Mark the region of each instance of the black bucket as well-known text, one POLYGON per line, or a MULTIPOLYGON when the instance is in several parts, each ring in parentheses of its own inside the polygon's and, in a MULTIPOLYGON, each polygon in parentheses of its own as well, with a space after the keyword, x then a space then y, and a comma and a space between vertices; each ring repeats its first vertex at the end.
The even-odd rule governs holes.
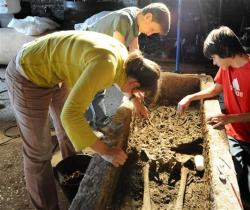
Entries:
POLYGON ((71 203, 77 192, 78 188, 87 168, 92 157, 88 155, 78 154, 79 155, 74 155, 66 158, 59 162, 54 168, 54 173, 55 177, 63 191, 70 204, 71 203))

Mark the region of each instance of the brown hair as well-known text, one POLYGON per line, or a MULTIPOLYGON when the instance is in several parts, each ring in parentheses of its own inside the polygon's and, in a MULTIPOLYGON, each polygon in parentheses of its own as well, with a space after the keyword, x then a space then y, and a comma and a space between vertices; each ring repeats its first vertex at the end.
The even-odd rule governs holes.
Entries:
POLYGON ((142 14, 144 15, 148 13, 151 13, 153 17, 153 21, 158 23, 161 27, 161 34, 163 35, 167 35, 170 29, 170 23, 171 21, 170 12, 168 8, 165 4, 161 3, 152 3, 142 8, 142 14))
POLYGON ((247 54, 241 43, 239 39, 236 35, 229 27, 225 26, 222 26, 218 28, 211 31, 204 42, 204 45, 203 50, 204 54, 207 58, 211 58, 211 56, 215 54, 221 57, 222 58, 226 58, 233 57, 237 55, 247 54))
POLYGON ((154 62, 150 60, 143 57, 140 51, 136 50, 131 52, 130 52, 128 57, 125 63, 125 68, 127 76, 136 79, 140 84, 139 90, 140 89, 144 91, 151 91, 156 88, 157 88, 158 80, 160 76, 160 66, 154 62))

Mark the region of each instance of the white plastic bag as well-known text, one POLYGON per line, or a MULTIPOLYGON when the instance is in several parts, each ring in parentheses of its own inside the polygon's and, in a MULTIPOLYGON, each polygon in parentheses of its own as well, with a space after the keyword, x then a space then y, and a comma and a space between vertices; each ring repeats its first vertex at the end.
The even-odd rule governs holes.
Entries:
POLYGON ((75 30, 80 30, 84 31, 85 30, 90 26, 99 20, 103 17, 111 12, 112 11, 103 11, 101 12, 96 14, 92 16, 87 19, 82 23, 75 24, 74 27, 75 30))
POLYGON ((0 14, 12 14, 20 12, 21 8, 20 1, 18 0, 0 0, 0 14))
POLYGON ((55 22, 49 19, 50 18, 41 17, 33 16, 35 17, 29 16, 28 16, 24 19, 15 19, 14 17, 8 25, 8 27, 13 28, 17 31, 26 35, 40 35, 44 33, 44 32, 48 30, 52 30, 60 26, 55 22))

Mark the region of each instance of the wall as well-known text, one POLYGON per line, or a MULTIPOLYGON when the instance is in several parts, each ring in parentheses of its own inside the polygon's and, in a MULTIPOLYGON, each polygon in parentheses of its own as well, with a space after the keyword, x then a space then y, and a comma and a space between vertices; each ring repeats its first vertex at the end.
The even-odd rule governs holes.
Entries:
MULTIPOLYGON (((60 21, 61 19, 61 22, 64 18, 64 8, 63 3, 64 5, 64 0, 30 0, 31 4, 32 12, 33 15, 44 16, 51 16, 55 18, 60 21)), ((124 4, 124 6, 136 6, 137 4, 137 0, 119 0, 117 1, 124 4)))
POLYGON ((63 20, 64 16, 63 11, 64 9, 63 4, 63 0, 30 0, 31 2, 32 13, 33 15, 42 16, 53 16, 59 19, 59 20, 63 20))

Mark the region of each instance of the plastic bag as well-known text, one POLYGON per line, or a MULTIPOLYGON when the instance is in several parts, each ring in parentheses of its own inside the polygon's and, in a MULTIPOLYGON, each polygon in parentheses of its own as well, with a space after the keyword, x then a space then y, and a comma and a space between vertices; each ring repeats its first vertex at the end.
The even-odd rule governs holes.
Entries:
POLYGON ((21 8, 20 1, 18 0, 0 0, 0 14, 12 14, 20 12, 21 8))
POLYGON ((40 35, 44 33, 44 32, 48 30, 52 30, 60 26, 55 22, 49 19, 50 18, 41 17, 33 16, 35 17, 29 16, 28 16, 24 19, 15 19, 14 17, 8 25, 8 27, 13 28, 17 31, 26 35, 40 35))

